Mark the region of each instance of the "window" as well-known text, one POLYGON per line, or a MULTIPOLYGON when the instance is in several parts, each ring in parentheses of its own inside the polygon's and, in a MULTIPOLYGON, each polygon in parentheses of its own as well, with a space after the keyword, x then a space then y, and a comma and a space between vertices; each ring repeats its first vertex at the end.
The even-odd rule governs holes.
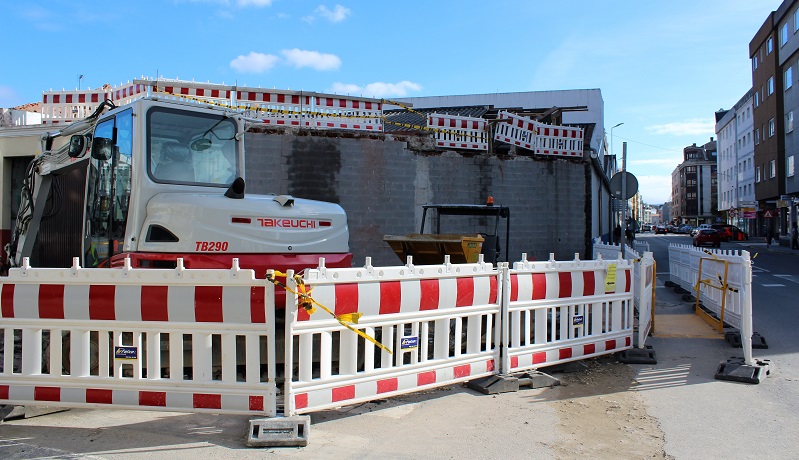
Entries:
POLYGON ((760 93, 756 92, 754 94, 754 106, 757 107, 759 106, 759 94, 760 93))
POLYGON ((780 30, 780 46, 784 46, 787 42, 788 38, 788 23, 784 23, 780 30))
POLYGON ((746 117, 747 119, 751 118, 750 108, 748 107, 747 106, 746 113, 746 117))
POLYGON ((758 166, 755 171, 756 173, 755 181, 758 182, 762 181, 761 180, 761 170, 760 166, 758 166))
POLYGON ((785 129, 786 133, 792 132, 793 130, 793 119, 794 121, 793 112, 791 111, 786 114, 785 129))
POLYGON ((759 133, 760 133, 759 129, 755 129, 754 134, 755 145, 758 145, 760 142, 760 137, 759 133))
POLYGON ((752 59, 752 69, 753 71, 757 69, 758 67, 758 57, 756 54, 752 59))
MULTIPOLYGON (((770 37, 767 39, 766 46, 766 53, 767 55, 771 53, 773 50, 773 39, 774 38, 770 37)), ((787 42, 787 37, 786 40, 787 42)))
POLYGON ((773 76, 769 78, 768 83, 768 93, 766 94, 770 95, 774 93, 774 78, 773 76))
POLYGON ((796 11, 795 11, 793 16, 794 28, 794 32, 795 34, 798 30, 799 32, 799 10, 798 10, 796 11))
POLYGON ((787 177, 793 177, 795 172, 795 169, 794 156, 792 155, 787 158, 787 168, 786 166, 787 172, 787 177))
POLYGON ((785 89, 786 91, 792 87, 792 66, 789 66, 785 71, 784 76, 785 80, 784 81, 785 89))
POLYGON ((769 165, 769 178, 772 178, 776 177, 776 160, 770 160, 769 165))
POLYGON ((771 137, 775 135, 775 123, 774 118, 771 118, 769 121, 769 137, 771 137))

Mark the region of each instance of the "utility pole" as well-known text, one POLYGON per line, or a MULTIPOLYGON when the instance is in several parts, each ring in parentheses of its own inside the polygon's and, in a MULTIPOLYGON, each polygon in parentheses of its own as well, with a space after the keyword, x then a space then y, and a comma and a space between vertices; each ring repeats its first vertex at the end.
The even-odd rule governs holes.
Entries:
POLYGON ((622 190, 622 216, 621 221, 622 229, 620 242, 621 241, 620 247, 622 258, 624 258, 626 241, 627 219, 627 185, 626 164, 627 142, 623 142, 622 161, 622 182, 621 186, 622 190))

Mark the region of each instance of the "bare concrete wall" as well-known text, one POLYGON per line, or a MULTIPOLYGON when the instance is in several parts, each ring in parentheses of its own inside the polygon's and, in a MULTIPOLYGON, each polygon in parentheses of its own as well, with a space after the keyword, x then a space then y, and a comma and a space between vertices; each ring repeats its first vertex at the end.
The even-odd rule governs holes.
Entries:
MULTIPOLYGON (((339 203, 347 211, 350 230, 350 246, 355 265, 362 265, 366 256, 371 256, 373 265, 396 265, 399 260, 383 239, 384 234, 401 235, 420 231, 421 205, 430 203, 481 204, 492 195, 496 205, 509 206, 511 213, 510 261, 519 260, 524 251, 531 260, 546 260, 552 252, 558 260, 571 259, 578 252, 583 258, 591 251, 585 228, 590 228, 590 205, 586 194, 588 177, 587 167, 581 160, 545 159, 516 156, 467 155, 451 151, 442 152, 432 149, 423 138, 411 137, 403 138, 378 135, 350 135, 346 133, 266 130, 247 134, 247 192, 252 193, 287 193, 295 196, 339 203)), ((445 231, 476 233, 494 226, 485 219, 455 222, 457 228, 441 229, 445 231)))

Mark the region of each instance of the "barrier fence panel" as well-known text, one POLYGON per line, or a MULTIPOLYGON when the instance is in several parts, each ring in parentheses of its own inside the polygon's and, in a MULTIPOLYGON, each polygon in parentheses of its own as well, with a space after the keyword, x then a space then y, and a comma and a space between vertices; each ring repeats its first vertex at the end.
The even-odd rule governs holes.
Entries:
POLYGON ((377 100, 339 96, 329 97, 314 97, 313 120, 312 126, 320 128, 329 128, 348 129, 383 132, 383 121, 382 102, 377 100))
POLYGON ((273 286, 255 278, 253 270, 239 270, 236 259, 231 270, 186 270, 180 258, 177 269, 131 269, 129 262, 121 269, 79 268, 77 257, 69 269, 30 268, 26 258, 22 268, 12 269, 7 277, 0 278, 0 314, 2 318, 0 350, 0 404, 139 409, 243 414, 275 416, 276 412, 274 305, 267 300, 273 298, 273 286))
POLYGON ((508 293, 508 315, 507 357, 503 363, 503 372, 517 372, 621 351, 632 347, 633 319, 633 305, 632 262, 623 259, 559 262, 552 258, 545 262, 516 262, 509 274, 508 293))
POLYGON ((434 113, 428 116, 428 127, 434 129, 433 136, 436 140, 437 146, 487 151, 488 147, 488 139, 487 124, 486 119, 434 113))
POLYGON ((526 117, 522 117, 509 112, 500 111, 496 117, 500 120, 509 120, 505 123, 496 123, 494 134, 494 139, 503 142, 522 147, 529 150, 535 150, 535 139, 536 133, 534 121, 526 117))
MULTIPOLYGON (((338 315, 362 314, 356 325, 351 325, 387 347, 391 352, 385 351, 349 330, 321 309, 311 314, 296 305, 286 310, 286 367, 285 414, 292 415, 423 390, 494 374, 498 366, 499 352, 499 326, 498 276, 490 263, 413 266, 410 260, 407 266, 389 267, 372 267, 368 258, 364 268, 320 269, 306 271, 303 282, 311 288, 313 299, 338 315)), ((289 288, 296 291, 297 286, 289 276, 289 288)))

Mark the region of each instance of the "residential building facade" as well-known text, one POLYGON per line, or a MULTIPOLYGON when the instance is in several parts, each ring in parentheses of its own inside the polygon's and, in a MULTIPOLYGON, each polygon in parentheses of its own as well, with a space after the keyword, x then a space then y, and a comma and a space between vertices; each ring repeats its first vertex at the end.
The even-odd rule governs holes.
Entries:
POLYGON ((672 172, 672 191, 671 220, 678 224, 687 224, 696 225, 716 222, 719 215, 717 207, 718 200, 717 169, 717 143, 712 137, 709 142, 700 147, 695 144, 684 149, 684 161, 672 172))

